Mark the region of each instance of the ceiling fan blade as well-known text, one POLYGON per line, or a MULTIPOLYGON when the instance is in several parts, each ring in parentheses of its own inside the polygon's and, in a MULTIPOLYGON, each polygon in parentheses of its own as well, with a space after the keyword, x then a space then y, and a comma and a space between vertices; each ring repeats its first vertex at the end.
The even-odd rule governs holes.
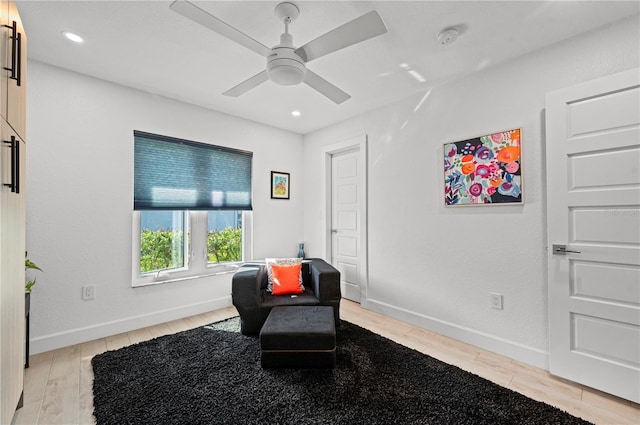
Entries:
POLYGON ((318 75, 307 69, 305 75, 303 82, 328 98, 337 104, 339 104, 349 99, 351 96, 318 75))
POLYGON ((169 6, 171 10, 195 22, 200 24, 209 29, 214 31, 223 36, 261 55, 266 57, 272 53, 271 49, 247 35, 197 6, 185 0, 176 0, 169 6))
POLYGON ((224 92, 223 95, 234 97, 237 97, 243 94, 261 84, 269 79, 268 72, 265 70, 250 78, 230 89, 224 92))
POLYGON ((386 33, 387 29, 379 14, 375 11, 370 12, 340 26, 332 30, 300 47, 295 51, 306 63, 317 58, 352 45, 382 34, 386 33))

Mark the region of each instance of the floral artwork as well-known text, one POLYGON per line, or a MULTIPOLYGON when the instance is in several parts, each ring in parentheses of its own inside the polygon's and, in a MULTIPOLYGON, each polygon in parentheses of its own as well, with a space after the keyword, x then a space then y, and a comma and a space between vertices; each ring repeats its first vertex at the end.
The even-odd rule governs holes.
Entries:
POLYGON ((521 129, 514 129, 462 141, 446 144, 444 148, 445 205, 482 205, 489 204, 522 203, 521 137, 521 129))
POLYGON ((273 171, 271 173, 271 199, 289 199, 289 180, 290 176, 289 173, 285 173, 273 171))

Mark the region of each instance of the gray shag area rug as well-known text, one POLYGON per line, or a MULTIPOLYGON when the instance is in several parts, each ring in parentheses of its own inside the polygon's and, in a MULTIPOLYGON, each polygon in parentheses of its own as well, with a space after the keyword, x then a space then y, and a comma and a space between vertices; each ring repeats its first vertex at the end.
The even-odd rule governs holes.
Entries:
POLYGON ((264 424, 474 424, 585 424, 589 423, 542 402, 538 402, 472 374, 396 343, 353 324, 343 321, 337 332, 337 366, 334 370, 312 369, 261 369, 258 337, 242 336, 237 317, 199 328, 159 338, 95 356, 92 361, 95 379, 93 383, 94 413, 98 425, 115 424, 264 424))

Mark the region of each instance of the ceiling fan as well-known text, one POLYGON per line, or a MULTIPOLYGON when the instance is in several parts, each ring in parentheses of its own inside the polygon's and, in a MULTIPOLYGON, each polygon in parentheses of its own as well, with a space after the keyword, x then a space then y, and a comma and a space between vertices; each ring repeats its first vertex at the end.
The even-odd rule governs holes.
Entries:
POLYGON ((289 26, 300 14, 299 6, 290 2, 279 3, 275 8, 275 15, 285 24, 285 31, 280 38, 280 44, 270 48, 186 0, 176 0, 170 6, 171 10, 222 35, 239 44, 267 58, 266 69, 223 93, 228 96, 237 97, 268 80, 280 85, 295 85, 303 82, 337 104, 341 103, 350 98, 348 94, 307 68, 306 63, 328 54, 385 33, 387 29, 378 13, 373 10, 326 33, 298 48, 294 47, 292 36, 288 31, 289 26))

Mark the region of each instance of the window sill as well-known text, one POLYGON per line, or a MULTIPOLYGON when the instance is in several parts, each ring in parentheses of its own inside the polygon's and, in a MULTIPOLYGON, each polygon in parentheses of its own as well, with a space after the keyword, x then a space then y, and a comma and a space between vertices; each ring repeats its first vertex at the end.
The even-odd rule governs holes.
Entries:
POLYGON ((139 287, 155 285, 167 283, 186 281, 221 275, 235 273, 240 266, 240 264, 236 264, 232 265, 228 265, 223 268, 222 266, 217 270, 211 270, 203 274, 184 276, 178 276, 172 277, 169 273, 156 278, 150 277, 148 279, 142 278, 132 283, 132 287, 139 287))

